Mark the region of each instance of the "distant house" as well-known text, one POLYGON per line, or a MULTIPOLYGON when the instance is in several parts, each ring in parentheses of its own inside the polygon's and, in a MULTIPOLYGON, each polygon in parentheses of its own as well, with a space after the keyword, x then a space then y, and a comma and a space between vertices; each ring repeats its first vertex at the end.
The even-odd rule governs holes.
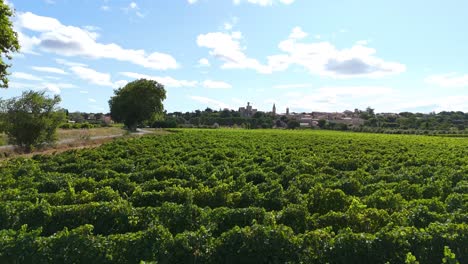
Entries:
POLYGON ((101 119, 106 125, 108 125, 114 123, 110 115, 103 115, 101 119))
POLYGON ((314 119, 313 121, 313 116, 309 114, 302 114, 298 116, 297 119, 300 124, 301 127, 312 127, 313 125, 314 119))
POLYGON ((343 118, 337 118, 333 120, 329 120, 332 122, 335 123, 340 123, 348 125, 357 126, 363 125, 364 124, 364 120, 360 118, 356 118, 347 117, 343 118))

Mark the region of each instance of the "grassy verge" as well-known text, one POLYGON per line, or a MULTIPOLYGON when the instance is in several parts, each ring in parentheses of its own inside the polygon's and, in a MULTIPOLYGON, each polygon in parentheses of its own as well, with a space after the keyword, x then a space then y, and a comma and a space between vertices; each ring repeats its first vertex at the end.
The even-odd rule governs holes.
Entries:
POLYGON ((3 133, 1 133, 0 136, 0 146, 6 145, 7 143, 7 136, 3 133))

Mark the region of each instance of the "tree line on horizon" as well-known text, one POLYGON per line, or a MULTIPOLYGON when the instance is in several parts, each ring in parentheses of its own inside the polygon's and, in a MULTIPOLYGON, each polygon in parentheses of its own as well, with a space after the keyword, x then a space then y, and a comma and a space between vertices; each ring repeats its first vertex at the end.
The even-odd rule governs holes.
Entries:
MULTIPOLYGON (((460 111, 443 111, 439 113, 431 113, 427 114, 421 113, 402 112, 393 114, 374 113, 374 109, 369 107, 365 110, 356 109, 356 116, 364 121, 362 125, 354 126, 335 122, 334 120, 319 119, 317 128, 333 130, 347 130, 359 132, 370 132, 400 134, 417 133, 421 134, 438 133, 444 134, 453 133, 468 133, 468 114, 460 111)), ((299 127, 298 120, 293 116, 285 116, 287 115, 276 116, 271 113, 258 111, 251 117, 242 117, 239 111, 225 109, 223 110, 214 110, 208 107, 204 110, 196 110, 192 112, 177 112, 165 113, 165 120, 158 120, 147 124, 153 127, 167 128, 184 127, 210 128, 216 125, 222 126, 254 129, 269 128, 295 128, 299 127)))

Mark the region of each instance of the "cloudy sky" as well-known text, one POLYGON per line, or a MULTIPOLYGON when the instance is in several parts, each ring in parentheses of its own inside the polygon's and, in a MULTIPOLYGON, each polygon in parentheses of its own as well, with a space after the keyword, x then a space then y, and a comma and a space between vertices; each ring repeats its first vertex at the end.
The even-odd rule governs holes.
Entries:
POLYGON ((288 107, 293 111, 339 111, 370 106, 381 112, 458 110, 468 112, 468 36, 466 26, 468 22, 468 0, 401 0, 385 1, 363 0, 146 0, 7 0, 16 11, 14 23, 22 48, 21 53, 15 55, 12 64, 9 89, 0 90, 0 97, 7 98, 20 95, 22 91, 32 89, 46 89, 49 94, 61 94, 62 106, 72 111, 107 112, 109 99, 115 89, 137 78, 153 79, 165 85, 168 97, 164 103, 167 111, 191 111, 208 107, 237 109, 248 101, 261 110, 270 110, 274 102, 281 113, 288 107))

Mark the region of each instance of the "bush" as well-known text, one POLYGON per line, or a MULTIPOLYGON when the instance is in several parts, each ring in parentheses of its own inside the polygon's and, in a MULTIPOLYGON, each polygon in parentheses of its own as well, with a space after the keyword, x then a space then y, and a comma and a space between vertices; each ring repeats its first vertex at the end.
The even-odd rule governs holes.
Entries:
POLYGON ((27 91, 29 92, 23 92, 22 96, 10 99, 5 101, 1 101, 3 123, 2 128, 8 136, 10 143, 17 145, 28 151, 45 143, 50 143, 56 140, 56 128, 62 123, 65 118, 65 113, 57 108, 58 103, 62 100, 57 95, 52 98, 45 97, 45 92, 27 91))
POLYGON ((60 125, 59 128, 64 129, 71 129, 73 128, 73 124, 69 123, 64 123, 60 125))

